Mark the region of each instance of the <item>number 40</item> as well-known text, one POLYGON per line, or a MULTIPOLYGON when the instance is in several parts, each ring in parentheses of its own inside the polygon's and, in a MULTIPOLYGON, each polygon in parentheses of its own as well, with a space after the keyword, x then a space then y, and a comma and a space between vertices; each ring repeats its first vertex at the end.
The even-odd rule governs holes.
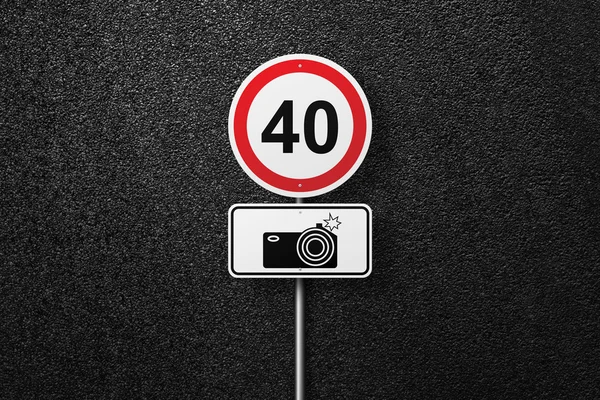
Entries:
MULTIPOLYGON (((337 141, 338 133, 338 123, 337 114, 333 105, 321 99, 310 104, 305 114, 304 123, 304 138, 309 149, 315 153, 320 154, 324 154, 330 152, 334 147, 337 141), (317 143, 315 135, 315 117, 318 110, 324 110, 327 116, 327 138, 324 144, 317 143)), ((283 143, 283 153, 293 153, 293 144, 300 142, 299 133, 293 133, 293 104, 292 100, 285 100, 281 105, 263 131, 261 141, 264 143, 283 143), (283 132, 279 133, 272 132, 281 119, 283 122, 283 132)))

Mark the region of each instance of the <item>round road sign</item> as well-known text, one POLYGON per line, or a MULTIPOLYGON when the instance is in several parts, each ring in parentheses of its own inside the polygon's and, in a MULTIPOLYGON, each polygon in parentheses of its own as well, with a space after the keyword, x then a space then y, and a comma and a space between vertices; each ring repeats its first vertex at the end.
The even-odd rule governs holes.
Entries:
POLYGON ((330 60, 312 55, 296 54, 276 58, 260 66, 245 79, 234 96, 229 115, 229 136, 233 151, 242 168, 254 181, 268 190, 284 196, 304 198, 318 195, 331 191, 346 181, 358 168, 366 155, 371 137, 371 113, 366 97, 356 80, 344 69, 330 60))

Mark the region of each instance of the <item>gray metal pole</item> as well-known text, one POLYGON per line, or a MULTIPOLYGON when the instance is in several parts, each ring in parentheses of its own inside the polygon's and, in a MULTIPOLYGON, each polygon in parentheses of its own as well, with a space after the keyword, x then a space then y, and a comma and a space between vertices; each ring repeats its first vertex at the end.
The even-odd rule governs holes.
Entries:
MULTIPOLYGON (((295 349, 296 387, 295 400, 304 400, 305 396, 305 345, 304 332, 305 310, 305 293, 304 278, 295 278, 295 349)), ((304 201, 300 198, 297 198, 295 203, 300 204, 304 201)))
POLYGON ((304 400, 305 371, 304 344, 304 328, 305 310, 304 303, 305 299, 304 280, 303 278, 296 278, 295 311, 295 345, 296 375, 296 400, 304 400))

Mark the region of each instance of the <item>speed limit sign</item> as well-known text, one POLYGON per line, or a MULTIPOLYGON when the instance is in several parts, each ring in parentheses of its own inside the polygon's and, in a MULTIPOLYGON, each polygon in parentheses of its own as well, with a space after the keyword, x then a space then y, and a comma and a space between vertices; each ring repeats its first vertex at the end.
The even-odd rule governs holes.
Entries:
POLYGON ((358 168, 366 155, 371 137, 371 113, 366 97, 356 80, 344 69, 330 60, 312 55, 296 54, 276 58, 260 66, 245 79, 235 94, 229 113, 229 137, 234 154, 245 172, 257 183, 266 189, 284 196, 302 198, 315 196, 331 191, 346 181, 358 168))

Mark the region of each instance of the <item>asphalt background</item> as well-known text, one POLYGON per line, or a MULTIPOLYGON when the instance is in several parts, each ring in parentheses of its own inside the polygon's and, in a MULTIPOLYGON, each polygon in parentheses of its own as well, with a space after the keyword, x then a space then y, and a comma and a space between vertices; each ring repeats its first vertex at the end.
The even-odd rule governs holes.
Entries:
POLYGON ((233 203, 287 203, 293 200, 266 192, 247 177, 234 159, 228 140, 227 119, 231 99, 242 80, 261 63, 287 53, 309 53, 329 58, 347 69, 363 87, 372 108, 373 136, 369 153, 359 171, 341 187, 310 202, 370 204, 374 214, 374 271, 366 280, 307 280, 307 399, 547 398, 600 399, 600 5, 593 1, 472 2, 359 0, 343 2, 141 2, 3 2, 0 8, 0 219, 0 398, 138 399, 292 399, 294 391, 294 280, 238 280, 227 273, 227 210, 233 203))

